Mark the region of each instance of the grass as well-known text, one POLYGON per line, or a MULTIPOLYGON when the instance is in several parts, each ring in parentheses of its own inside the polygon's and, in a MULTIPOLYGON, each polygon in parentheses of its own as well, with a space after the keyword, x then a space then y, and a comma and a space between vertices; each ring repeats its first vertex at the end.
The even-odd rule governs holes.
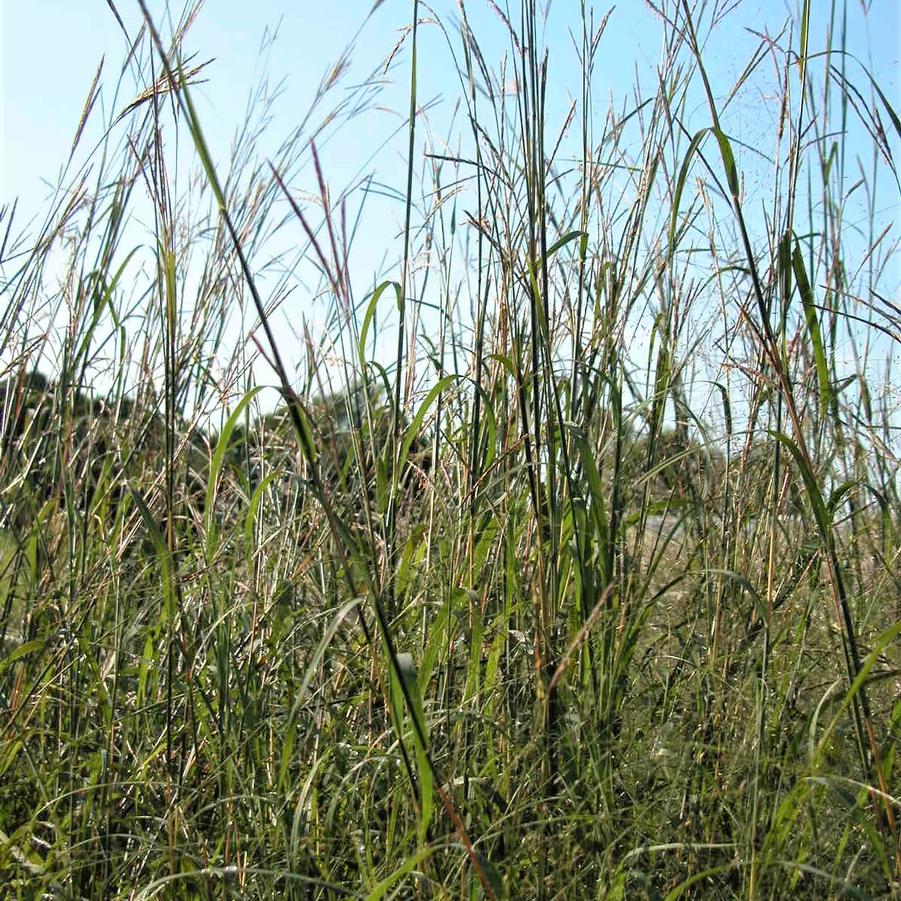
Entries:
MULTIPOLYGON (((565 123, 551 121, 539 6, 530 0, 497 16, 510 44, 507 60, 491 60, 461 8, 457 33, 419 2, 391 62, 409 77, 404 204, 395 275, 359 300, 350 273, 353 195, 332 196, 316 142, 353 131, 356 114, 378 95, 381 73, 338 95, 348 57, 323 81, 310 114, 267 164, 255 151, 270 100, 259 91, 226 168, 218 169, 190 94, 199 69, 182 62, 193 13, 164 38, 147 13, 128 65, 145 92, 76 168, 35 231, 14 239, 14 207, 3 208, 1 459, 0 872, 10 897, 820 898, 897 896, 901 882, 897 749, 901 735, 898 424, 890 362, 901 333, 891 279, 899 233, 879 212, 897 193, 898 117, 876 77, 844 50, 841 17, 864 15, 854 4, 834 4, 824 46, 805 2, 795 23, 759 46, 727 102, 708 74, 705 54, 729 33, 718 8, 681 0, 661 7, 662 56, 653 89, 598 119, 593 78, 607 23, 583 3, 575 100, 565 123), (447 37, 459 74, 459 151, 420 151, 425 123, 416 61, 425 28, 447 37), (300 240, 329 306, 324 322, 293 339, 276 322, 290 278, 264 279, 267 240, 300 240), (730 99, 752 89, 764 61, 776 71, 779 96, 768 155, 754 155, 730 134, 730 99), (273 371, 280 400, 273 411, 255 384, 252 347, 273 371), (765 205, 745 194, 745 167, 763 181, 765 205), (315 202, 300 203, 291 176, 306 172, 315 202), (135 240, 134 222, 151 223, 151 241, 135 240), (863 195, 865 226, 846 221, 863 195), (184 138, 198 168, 183 175, 184 138), (284 361, 300 349, 299 375, 284 361), (244 330, 233 354, 226 336, 244 330)), ((96 110, 97 72, 74 146, 96 110)))

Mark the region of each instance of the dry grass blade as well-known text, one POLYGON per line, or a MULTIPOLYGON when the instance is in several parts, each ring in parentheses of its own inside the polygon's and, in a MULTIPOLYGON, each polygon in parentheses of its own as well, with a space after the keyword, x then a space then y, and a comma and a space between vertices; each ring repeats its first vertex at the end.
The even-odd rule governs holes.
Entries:
POLYGON ((210 59, 190 68, 185 68, 192 58, 188 58, 181 67, 174 69, 166 69, 152 86, 144 90, 121 111, 115 121, 119 121, 138 108, 151 101, 155 101, 170 94, 179 92, 186 87, 204 83, 207 80, 196 77, 214 60, 210 59))

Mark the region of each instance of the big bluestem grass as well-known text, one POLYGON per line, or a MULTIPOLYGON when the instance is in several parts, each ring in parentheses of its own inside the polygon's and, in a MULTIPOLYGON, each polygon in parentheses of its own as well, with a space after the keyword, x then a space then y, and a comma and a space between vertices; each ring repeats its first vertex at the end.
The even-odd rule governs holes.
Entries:
POLYGON ((194 6, 165 34, 146 10, 99 145, 77 153, 96 117, 101 69, 89 92, 63 185, 42 221, 17 238, 14 206, 3 207, 0 421, 0 638, 0 874, 21 897, 886 897, 899 888, 898 761, 901 703, 897 376, 890 367, 901 325, 895 294, 897 228, 880 211, 897 200, 898 116, 878 78, 845 49, 843 22, 865 14, 854 4, 832 4, 825 32, 805 2, 794 21, 755 45, 737 83, 717 86, 707 58, 742 12, 680 0, 655 7, 663 47, 656 72, 600 116, 595 72, 609 20, 583 2, 572 37, 579 68, 563 113, 548 98, 555 62, 537 2, 489 7, 508 51, 495 59, 461 2, 454 20, 413 1, 410 20, 382 66, 341 94, 354 45, 322 81, 310 112, 267 160, 257 150, 273 101, 264 84, 253 96, 228 158, 208 144, 192 92, 206 69, 188 54, 194 6), (386 71, 407 84, 394 270, 361 297, 352 267, 357 194, 374 176, 333 194, 323 142, 345 140, 385 87, 386 71), (776 73, 770 146, 755 154, 731 133, 733 103, 753 91, 762 66, 776 73), (454 60, 453 109, 443 140, 434 132, 420 52, 426 34, 454 60), (292 289, 317 295, 327 313, 286 329, 283 302, 292 289), (312 286, 268 249, 289 241, 320 281, 312 286), (126 75, 145 87, 126 99, 126 75), (765 187, 748 199, 749 175, 765 187))

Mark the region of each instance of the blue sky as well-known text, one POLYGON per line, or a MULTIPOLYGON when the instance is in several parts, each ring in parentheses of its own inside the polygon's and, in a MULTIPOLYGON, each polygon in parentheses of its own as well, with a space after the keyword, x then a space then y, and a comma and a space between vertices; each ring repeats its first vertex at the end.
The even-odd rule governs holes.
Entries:
MULTIPOLYGON (((86 95, 101 57, 106 57, 104 99, 108 102, 127 43, 104 0, 2 0, 2 133, 0 137, 0 196, 36 202, 47 193, 41 180, 53 180, 64 163, 86 95)), ((261 74, 260 45, 268 29, 279 29, 265 66, 273 83, 284 79, 284 90, 276 108, 273 131, 286 132, 309 103, 323 73, 338 57, 372 8, 371 0, 330 0, 323 2, 280 0, 208 0, 191 32, 189 44, 202 59, 214 58, 208 69, 209 82, 198 90, 204 124, 212 145, 227 144, 233 129, 242 121, 247 95, 261 74)), ((648 33, 649 14, 641 2, 625 4, 629 12, 615 17, 611 31, 615 31, 603 63, 615 91, 629 86, 636 54, 646 63, 653 62, 656 41, 648 33)), ((411 18, 410 0, 386 0, 368 20, 353 57, 354 71, 361 76, 386 56, 411 18)), ((454 70, 438 30, 425 28, 421 99, 432 98, 444 92, 454 70)), ((134 34, 141 17, 136 0, 114 0, 130 34, 134 34)), ((471 18, 482 35, 495 18, 483 2, 471 3, 471 18)), ((550 43, 559 47, 559 57, 573 57, 562 16, 551 19, 559 27, 550 43)), ((396 101, 395 114, 404 112, 407 70, 400 69, 398 90, 388 94, 396 101)), ((437 8, 453 22, 455 3, 436 3, 437 8)), ((382 125, 386 134, 398 122, 386 111, 382 125)), ((491 30, 500 45, 503 33, 496 24, 491 30)), ((150 2, 151 11, 158 12, 165 4, 150 2)))
MULTIPOLYGON (((105 56, 104 101, 109 103, 127 43, 105 0, 32 0, 22 3, 3 0, 2 27, 3 53, 3 196, 17 194, 24 199, 42 195, 41 179, 52 180, 65 160, 93 75, 101 58, 105 56)), ((206 5, 191 32, 189 44, 202 59, 214 58, 208 70, 210 82, 197 89, 204 122, 212 143, 226 142, 242 119, 248 93, 260 76, 260 47, 266 31, 279 26, 280 36, 269 59, 273 79, 288 78, 281 106, 286 110, 305 107, 326 66, 337 57, 363 17, 359 0, 333 0, 326 4, 289 3, 276 0, 256 0, 252 3, 216 0, 206 5)), ((130 34, 135 34, 141 18, 136 0, 114 0, 130 34)), ((372 33, 380 32, 383 45, 391 33, 387 15, 372 21, 372 33)), ((164 3, 150 3, 151 11, 158 14, 164 3)))
MULTIPOLYGON (((101 56, 106 60, 102 101, 108 105, 127 43, 104 0, 0 0, 2 123, 0 127, 0 200, 18 197, 26 210, 37 210, 66 159, 87 91, 101 56)), ((232 132, 243 119, 248 93, 265 69, 273 83, 284 80, 284 89, 276 105, 270 134, 274 146, 308 106, 323 72, 336 60, 372 8, 372 0, 207 0, 188 42, 201 59, 214 58, 208 69, 209 82, 196 90, 207 135, 213 147, 227 148, 232 132), (265 34, 276 27, 279 34, 264 62, 259 51, 265 34)), ((660 46, 655 19, 643 0, 626 0, 615 7, 602 46, 596 82, 613 97, 628 96, 635 74, 651 77, 660 46)), ((852 49, 863 55, 870 49, 874 69, 889 96, 898 99, 901 32, 897 0, 872 0, 873 10, 866 21, 859 15, 858 0, 850 2, 852 49)), ((400 125, 406 104, 407 68, 401 65, 394 75, 399 83, 384 95, 386 110, 365 120, 364 126, 330 149, 331 166, 339 173, 349 175, 368 153, 368 147, 400 125)), ((578 14, 578 0, 554 0, 545 41, 551 50, 551 95, 561 117, 571 88, 577 87, 575 57, 569 32, 578 14)), ((387 54, 411 16, 412 0, 385 0, 370 17, 353 53, 353 73, 361 78, 387 54)), ((419 99, 446 98, 433 114, 440 134, 441 114, 457 91, 450 56, 438 28, 424 27, 419 99)), ((716 83, 724 93, 745 62, 753 42, 740 27, 728 32, 735 42, 712 44, 705 52, 716 83)), ((744 0, 735 24, 775 30, 797 5, 793 0, 744 0)), ((502 27, 484 0, 469 0, 467 11, 490 56, 497 59, 506 48, 502 27)), ((135 34, 141 16, 136 0, 114 0, 130 34, 135 34)), ((456 21, 456 2, 436 0, 434 7, 447 24, 456 21)), ((828 2, 814 0, 814 22, 827 12, 828 2)), ((753 140, 754 114, 744 116, 749 139, 753 140)), ((157 0, 148 4, 157 16, 166 4, 157 0)), ((594 4, 600 16, 608 5, 594 4)), ((814 47, 821 35, 815 24, 814 47)), ((390 157, 381 164, 394 167, 390 157)))
MULTIPOLYGON (((411 0, 386 0, 370 15, 373 0, 255 0, 207 0, 186 44, 199 60, 213 59, 206 71, 208 81, 192 91, 210 147, 221 161, 225 158, 235 130, 244 120, 248 97, 264 75, 280 89, 261 147, 272 153, 308 110, 321 79, 365 23, 353 50, 347 84, 361 81, 388 56, 411 21, 411 0), (278 37, 270 44, 264 41, 275 29, 278 37)), ((93 116, 79 147, 79 155, 95 144, 112 112, 122 109, 145 85, 129 82, 115 95, 118 74, 128 45, 105 0, 2 0, 2 133, 0 137, 0 200, 19 199, 19 224, 42 211, 65 165, 81 111, 100 59, 105 59, 100 99, 104 115, 93 116)), ((402 51, 375 108, 358 117, 320 149, 326 176, 334 193, 348 185, 361 171, 370 171, 397 192, 405 185, 405 122, 409 101, 409 56, 402 51)), ((631 1, 612 18, 597 76, 613 96, 628 91, 636 67, 650 71, 660 42, 645 4, 631 1)), ((433 136, 439 143, 447 128, 460 85, 443 30, 426 22, 420 31, 419 103, 430 108, 419 129, 421 143, 433 136)), ((402 226, 402 204, 371 196, 366 202, 368 223, 354 249, 353 268, 362 295, 377 277, 398 274, 382 267, 396 261, 402 243, 395 239, 402 226)), ((577 68, 569 29, 576 24, 577 5, 568 0, 552 13, 546 39, 552 54, 552 90, 558 121, 562 121, 577 68)), ((470 21, 491 63, 510 50, 501 21, 484 0, 466 4, 470 21)), ((435 5, 459 53, 456 2, 440 0, 435 5)), ((142 20, 137 0, 113 0, 132 36, 142 20)), ((151 0, 148 4, 164 34, 163 0, 151 0)), ((170 4, 176 15, 182 11, 182 0, 170 4)))
MULTIPOLYGON (((373 0, 207 0, 187 44, 199 59, 214 59, 207 70, 209 81, 194 91, 208 140, 218 157, 225 157, 234 131, 244 119, 248 95, 265 73, 271 85, 282 84, 262 147, 276 147, 308 109, 322 76, 366 22, 354 49, 348 84, 363 78, 388 54, 411 19, 412 0, 385 0, 366 21, 373 0), (277 28, 278 37, 261 57, 263 38, 277 28)), ((0 146, 0 203, 20 198, 20 221, 40 211, 67 158, 84 100, 101 57, 106 57, 101 102, 107 111, 122 109, 142 86, 127 82, 117 98, 113 90, 128 45, 105 0, 0 0, 0 36, 2 43, 0 146)), ((323 153, 327 177, 335 189, 345 186, 363 166, 396 189, 403 189, 405 134, 397 134, 371 162, 370 154, 403 125, 408 101, 409 60, 402 53, 376 108, 359 117, 330 142, 323 153)), ((659 52, 659 26, 644 0, 620 0, 602 42, 595 79, 598 118, 605 113, 609 98, 618 106, 630 95, 635 78, 652 81, 659 52)), ((717 95, 724 97, 747 61, 757 41, 746 29, 774 32, 797 10, 797 0, 743 0, 728 27, 704 52, 717 95)), ((860 0, 849 0, 850 48, 870 64, 887 95, 898 103, 901 36, 898 0, 873 0, 869 18, 860 15, 860 0)), ((418 134, 443 135, 459 87, 442 30, 427 22, 421 30, 419 102, 436 101, 418 134)), ((569 31, 578 20, 579 0, 551 0, 545 43, 551 52, 550 119, 561 123, 572 91, 578 89, 576 56, 569 31)), ((374 222, 354 262, 362 282, 371 282, 385 252, 397 254, 401 204, 372 201, 374 222)), ((757 101, 734 105, 727 128, 735 138, 753 147, 772 128, 773 104, 763 91, 757 101)), ((500 22, 485 0, 467 0, 468 15, 492 64, 509 48, 500 22)), ((458 50, 456 0, 435 0, 434 4, 458 50)), ((136 0, 114 0, 130 35, 136 33, 141 17, 136 0)), ((823 21, 832 0, 814 0, 812 50, 823 44, 823 21)), ((691 131, 709 124, 709 114, 700 99, 687 124, 691 131)), ((899 210, 897 191, 884 182, 888 213, 899 210)), ((89 147, 107 113, 96 119, 82 143, 89 147)), ((154 0, 148 4, 158 19, 165 2, 154 0)), ((610 6, 594 3, 599 18, 610 6)), ((181 0, 172 0, 173 10, 181 11, 181 0)), ((519 0, 507 0, 514 11, 519 0)))
MULTIPOLYGON (((36 202, 43 196, 42 179, 53 180, 65 160, 86 94, 101 56, 106 58, 104 98, 107 102, 127 44, 105 0, 0 0, 0 37, 2 44, 0 159, 0 198, 36 202)), ((260 76, 260 45, 267 28, 280 31, 266 65, 273 82, 285 78, 285 89, 275 113, 274 131, 288 129, 296 112, 305 109, 323 72, 339 55, 372 8, 372 0, 207 0, 188 42, 201 59, 215 58, 208 70, 210 82, 201 89, 203 120, 213 143, 224 143, 242 118, 248 90, 260 76)), ((643 0, 627 0, 616 5, 602 47, 597 83, 608 87, 612 95, 625 95, 630 89, 635 71, 649 71, 657 58, 658 42, 654 18, 643 0)), ((869 42, 874 69, 890 96, 899 97, 899 58, 901 54, 901 26, 898 0, 871 0, 872 11, 866 23, 859 13, 859 0, 851 0, 852 49, 863 55, 869 42)), ((369 19, 354 54, 355 71, 361 74, 384 57, 411 16, 411 0, 385 0, 369 19)), ((552 52, 552 71, 562 101, 573 81, 574 57, 568 31, 578 11, 578 0, 552 1, 546 40, 552 52)), ((436 28, 423 28, 422 98, 446 94, 454 70, 436 28)), ((796 0, 744 0, 735 22, 751 27, 775 29, 795 9, 796 0)), ((734 43, 707 47, 708 61, 723 88, 740 69, 751 42, 736 28, 734 43)), ((470 0, 467 11, 490 52, 504 50, 503 32, 484 0, 470 0)), ((141 19, 136 0, 114 0, 131 34, 141 19)), ((456 20, 454 0, 435 0, 434 6, 446 23, 456 20)), ((829 10, 827 0, 813 0, 814 23, 829 10)), ((406 84, 392 95, 403 111, 406 84)), ((157 0, 149 5, 157 15, 165 4, 157 0)), ((595 3, 599 16, 609 7, 595 3)))

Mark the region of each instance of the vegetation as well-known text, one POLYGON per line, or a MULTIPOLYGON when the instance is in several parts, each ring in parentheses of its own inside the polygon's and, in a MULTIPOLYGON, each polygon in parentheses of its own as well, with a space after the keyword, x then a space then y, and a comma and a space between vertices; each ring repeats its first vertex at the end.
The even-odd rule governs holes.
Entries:
MULTIPOLYGON (((12 898, 246 898, 877 898, 900 893, 901 535, 897 386, 890 362, 901 337, 901 311, 890 301, 899 232, 879 211, 897 203, 899 118, 875 77, 841 45, 839 22, 866 15, 856 3, 833 3, 825 39, 805 1, 797 21, 761 41, 737 85, 711 85, 705 56, 742 11, 675 0, 659 5, 664 54, 653 85, 599 121, 592 78, 607 26, 583 3, 574 106, 563 122, 551 121, 545 97, 556 57, 544 55, 538 3, 496 14, 511 48, 507 62, 492 60, 461 6, 457 36, 415 0, 410 23, 386 70, 408 75, 425 28, 446 36, 459 72, 460 150, 417 153, 425 111, 409 118, 407 175, 395 273, 360 301, 351 282, 348 196, 332 198, 315 142, 343 127, 381 90, 382 70, 339 95, 345 64, 324 81, 311 114, 266 165, 255 151, 268 100, 258 92, 226 168, 215 166, 191 97, 190 15, 163 37, 148 16, 125 69, 145 86, 58 194, 43 227, 16 240, 13 206, 3 207, 0 421, 0 882, 12 898), (274 328, 285 285, 264 278, 267 243, 287 230, 320 275, 329 310, 319 332, 274 328), (754 155, 730 134, 732 99, 752 92, 764 61, 778 74, 770 157, 754 155), (301 205, 290 176, 308 163, 317 201, 301 205), (171 161, 188 135, 199 175, 186 180, 171 161), (765 183, 766 207, 748 201, 743 179, 749 166, 765 183), (264 360, 279 394, 274 404, 254 381, 264 360), (298 376, 285 365, 289 349, 304 359, 298 376), (135 238, 151 212, 152 241, 135 238), (848 222, 861 201, 866 224, 848 222), (880 384, 873 362, 889 360, 880 384)), ((98 106, 93 84, 74 147, 98 106)), ((414 112, 422 103, 414 66, 408 100, 414 112)))

